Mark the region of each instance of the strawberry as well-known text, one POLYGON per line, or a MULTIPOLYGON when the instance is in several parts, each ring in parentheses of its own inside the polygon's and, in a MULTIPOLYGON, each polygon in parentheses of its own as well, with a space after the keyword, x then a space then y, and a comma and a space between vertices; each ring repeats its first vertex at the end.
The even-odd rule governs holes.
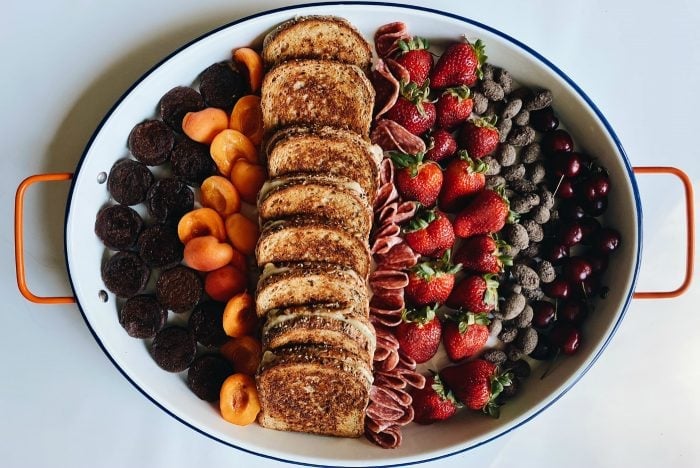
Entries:
POLYGON ((451 88, 446 89, 438 99, 436 105, 436 125, 441 128, 452 130, 467 120, 472 112, 473 105, 473 101, 470 95, 470 89, 466 86, 451 88))
POLYGON ((419 37, 414 37, 409 40, 401 40, 397 43, 400 53, 394 60, 407 69, 411 81, 419 85, 423 85, 427 80, 433 65, 433 55, 428 51, 429 43, 427 39, 419 37))
POLYGON ((492 235, 484 234, 480 234, 468 238, 463 241, 454 258, 454 262, 461 263, 465 270, 481 273, 490 273, 497 274, 503 272, 503 266, 512 266, 512 258, 506 255, 501 253, 500 249, 506 246, 505 242, 494 239, 492 235))
POLYGON ((429 88, 427 86, 420 87, 412 82, 406 83, 402 81, 400 95, 396 102, 385 114, 385 118, 392 120, 400 124, 410 132, 416 135, 421 135, 434 125, 436 118, 435 106, 432 102, 428 101, 429 88))
POLYGON ((497 366, 483 359, 477 359, 456 365, 443 368, 439 373, 444 386, 448 387, 453 392, 455 397, 468 408, 474 410, 480 410, 495 418, 499 417, 499 406, 496 400, 505 387, 511 385, 513 377, 511 372, 499 373, 497 366))
POLYGON ((413 421, 419 424, 430 424, 444 420, 453 416, 461 405, 456 400, 452 392, 444 387, 438 375, 432 375, 427 377, 424 387, 420 389, 414 389, 411 393, 412 400, 411 405, 414 411, 414 417, 413 421))
POLYGON ((450 360, 456 362, 474 355, 480 351, 486 343, 489 337, 489 332, 488 325, 490 322, 486 313, 476 314, 469 312, 463 312, 456 315, 450 316, 443 329, 443 344, 450 360))
POLYGON ((460 130, 458 137, 458 143, 460 147, 466 149, 470 157, 479 159, 493 153, 496 149, 499 143, 499 132, 495 125, 495 119, 488 119, 481 118, 470 120, 464 123, 460 130))
POLYGON ((489 189, 485 189, 475 195, 467 205, 467 206, 460 211, 455 218, 454 225, 455 234, 460 237, 465 238, 480 234, 486 234, 495 233, 499 231, 504 227, 505 223, 514 221, 515 215, 511 213, 508 200, 501 194, 502 190, 496 191, 489 189))
POLYGON ((453 86, 459 86, 463 85, 472 86, 478 81, 476 80, 484 77, 481 68, 487 57, 484 50, 484 45, 479 39, 472 45, 466 38, 464 42, 454 43, 448 47, 439 59, 430 75, 430 81, 432 86, 437 89, 442 89, 453 86))
POLYGON ((434 261, 428 261, 419 263, 410 270, 408 274, 408 284, 404 290, 405 297, 409 302, 419 306, 437 303, 441 304, 446 301, 454 285, 455 278, 455 274, 461 269, 461 265, 453 265, 450 261, 450 250, 447 250, 441 259, 434 261))
POLYGON ((457 149, 457 143, 453 135, 448 131, 444 129, 434 129, 429 135, 428 149, 425 154, 425 158, 438 162, 453 155, 457 149))
POLYGON ((470 197, 479 192, 485 187, 485 173, 487 169, 487 165, 483 162, 479 160, 474 160, 469 157, 465 151, 460 151, 457 158, 451 161, 446 168, 444 175, 444 182, 439 197, 439 204, 441 208, 448 212, 453 212, 458 210, 470 197))
POLYGON ((499 285, 498 281, 494 279, 495 275, 489 274, 482 275, 470 274, 456 284, 446 302, 448 306, 457 309, 463 309, 467 311, 478 313, 486 313, 496 309, 498 297, 497 289, 499 285))
POLYGON ((427 361, 435 355, 439 346, 441 339, 442 324, 435 314, 438 305, 431 306, 426 306, 419 309, 404 309, 402 316, 402 322, 395 328, 395 335, 399 343, 400 350, 407 356, 413 359, 418 363, 422 363, 427 361))
POLYGON ((432 210, 420 209, 403 229, 405 242, 417 253, 426 256, 441 256, 446 250, 451 249, 455 241, 455 236, 452 224, 448 218, 441 212, 434 209, 432 210))
POLYGON ((431 206, 435 204, 441 189, 443 181, 443 175, 441 167, 436 163, 432 161, 423 162, 424 154, 420 153, 412 155, 396 151, 391 151, 390 155, 397 168, 395 176, 395 181, 397 189, 404 200, 410 200, 417 201, 424 206, 431 206))

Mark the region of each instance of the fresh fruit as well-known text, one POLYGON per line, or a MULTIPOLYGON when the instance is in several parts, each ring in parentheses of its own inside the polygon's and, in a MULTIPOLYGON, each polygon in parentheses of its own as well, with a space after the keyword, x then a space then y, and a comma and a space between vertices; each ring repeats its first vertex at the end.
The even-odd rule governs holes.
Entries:
POLYGON ((404 309, 402 316, 402 322, 395 328, 395 335, 399 343, 400 349, 405 355, 419 363, 425 362, 432 358, 436 353, 440 343, 441 338, 442 326, 440 321, 435 314, 438 305, 433 306, 427 306, 417 309, 404 309))
POLYGON ((201 202, 204 207, 212 208, 223 217, 225 217, 240 210, 240 195, 232 183, 224 177, 220 176, 210 176, 202 182, 200 189, 201 202))
POLYGON ((584 199, 590 201, 606 197, 608 193, 610 184, 609 177, 603 170, 593 175, 582 183, 579 189, 580 196, 584 199))
POLYGON ((453 308, 478 313, 484 313, 492 311, 496 308, 498 295, 497 290, 499 283, 492 274, 479 275, 475 274, 469 274, 455 285, 447 301, 447 305, 453 308))
POLYGON ((566 279, 572 284, 578 284, 592 274, 592 268, 588 261, 582 257, 578 256, 574 256, 567 259, 563 267, 563 272, 566 279))
POLYGON ((444 182, 439 197, 439 204, 442 209, 448 212, 456 211, 463 205, 466 200, 482 190, 485 186, 485 173, 488 167, 483 161, 471 159, 465 151, 460 151, 457 158, 452 160, 448 165, 444 174, 444 182))
POLYGON ((236 338, 232 338, 220 347, 220 354, 231 363, 236 371, 247 375, 254 376, 260 363, 262 355, 262 348, 260 340, 251 336, 244 336, 236 338))
POLYGON ((183 244, 187 244, 192 238, 202 236, 211 235, 222 241, 226 239, 226 231, 222 217, 215 210, 205 207, 190 211, 183 216, 178 223, 177 231, 179 239, 183 244))
POLYGON ((576 353, 581 343, 581 335, 578 329, 573 324, 562 321, 557 321, 550 332, 549 338, 552 345, 559 348, 561 352, 567 355, 572 355, 576 353))
POLYGON ((583 238, 583 231, 580 223, 576 222, 572 222, 564 224, 560 227, 559 234, 559 239, 561 240, 562 244, 568 247, 571 247, 581 242, 583 238))
POLYGON ((247 277, 246 272, 238 269, 231 265, 226 265, 218 269, 207 273, 204 282, 204 288, 206 293, 213 299, 221 302, 225 302, 235 295, 246 290, 247 286, 247 277))
POLYGON ((195 237, 188 241, 185 245, 183 253, 184 262, 190 267, 198 271, 207 272, 218 269, 228 264, 231 260, 233 256, 233 248, 227 243, 221 242, 215 236, 205 236, 195 237))
POLYGON ((228 377, 223 383, 220 392, 220 409, 222 417, 229 422, 238 425, 247 425, 254 422, 260 410, 260 404, 254 378, 248 375, 241 373, 237 373, 228 377))
POLYGON ((405 242, 417 253, 426 256, 441 256, 446 250, 451 249, 455 241, 455 233, 451 222, 443 213, 437 210, 420 209, 403 229, 405 242))
POLYGON ((470 157, 478 159, 489 155, 495 151, 499 143, 499 132, 495 125, 495 119, 478 118, 466 121, 460 129, 458 140, 459 147, 466 149, 470 157))
POLYGON ((480 351, 486 343, 489 337, 489 332, 488 325, 490 322, 486 313, 476 314, 469 312, 464 312, 450 316, 443 327, 443 344, 450 360, 456 362, 474 355, 480 351))
POLYGON ((429 87, 425 86, 421 87, 412 82, 407 83, 401 82, 401 88, 400 95, 396 102, 385 114, 385 118, 392 120, 401 125, 411 133, 417 135, 421 135, 431 128, 434 124, 436 119, 436 114, 435 105, 428 100, 429 87))
POLYGON ((573 141, 569 133, 562 129, 557 129, 551 132, 545 133, 540 143, 541 149, 545 155, 553 155, 560 152, 569 152, 573 151, 573 141))
POLYGON ((481 68, 487 57, 485 53, 483 44, 479 39, 472 45, 466 38, 464 42, 455 43, 449 46, 441 56, 432 71, 430 78, 431 85, 436 89, 441 89, 453 86, 473 86, 483 75, 481 68))
POLYGON ((419 85, 423 85, 427 80, 433 65, 433 55, 428 51, 429 43, 427 39, 419 37, 414 37, 408 40, 399 40, 397 44, 399 48, 399 55, 394 59, 408 71, 411 81, 419 85))
POLYGON ((551 106, 549 106, 542 109, 530 112, 529 116, 530 118, 530 125, 536 130, 542 132, 548 132, 556 129, 559 125, 559 121, 554 112, 551 106))
POLYGON ((228 128, 229 120, 228 116, 225 111, 211 106, 200 111, 186 113, 182 122, 182 130, 189 138, 199 143, 210 144, 216 135, 221 131, 228 128))
POLYGON ((464 240, 455 254, 453 262, 462 264, 462 268, 466 271, 471 271, 481 273, 492 273, 496 274, 503 272, 503 266, 512 266, 512 258, 502 253, 501 250, 506 244, 502 241, 494 239, 493 235, 485 234, 480 234, 468 238, 464 240))
POLYGON ((249 138, 239 131, 231 129, 227 129, 218 133, 212 141, 210 148, 210 153, 212 158, 215 163, 220 174, 225 177, 229 177, 234 163, 238 158, 243 158, 252 163, 258 163, 258 154, 256 148, 249 138))
POLYGON ((261 105, 261 97, 254 95, 247 95, 241 97, 236 103, 233 108, 229 122, 229 128, 236 130, 247 136, 254 145, 260 145, 263 135, 263 125, 261 105))
POLYGON ((424 261, 414 266, 408 273, 408 284, 404 290, 405 297, 408 302, 418 306, 427 305, 437 303, 444 303, 452 290, 455 279, 455 274, 461 269, 461 265, 452 265, 450 258, 450 252, 448 249, 441 259, 433 261, 424 261))
POLYGON ((444 129, 434 129, 429 135, 428 149, 425 154, 425 158, 434 161, 438 162, 451 156, 457 151, 457 143, 452 133, 444 129))
POLYGON ((583 165, 583 159, 581 154, 576 152, 564 152, 555 154, 552 157, 552 167, 554 175, 560 177, 575 178, 580 172, 583 165))
POLYGON ((568 282, 562 278, 556 277, 552 282, 542 285, 542 289, 545 294, 550 297, 556 299, 565 299, 569 296, 570 292, 570 287, 568 282))
POLYGON ((556 310, 553 303, 546 301, 539 300, 533 302, 531 306, 533 310, 533 315, 532 324, 535 328, 542 329, 548 328, 556 319, 556 310))
POLYGON ((491 234, 500 231, 505 225, 507 221, 513 221, 513 216, 510 211, 509 203, 507 199, 496 191, 488 189, 485 189, 475 195, 465 208, 457 214, 454 223, 454 231, 457 236, 465 238, 480 234, 491 234))
POLYGON ((452 392, 444 387, 438 375, 432 375, 427 377, 424 387, 420 389, 414 389, 411 393, 412 400, 411 405, 414 411, 414 417, 413 421, 419 424, 430 424, 448 419, 454 415, 460 405, 456 400, 452 392))
POLYGON ((558 308, 558 320, 562 320, 579 326, 584 321, 588 314, 588 305, 584 300, 578 299, 571 299, 563 302, 558 308))
POLYGON ((458 86, 460 87, 448 88, 439 97, 435 106, 436 110, 436 125, 441 128, 452 130, 467 120, 472 112, 473 106, 473 101, 470 95, 470 89, 466 86, 458 86))
POLYGON ((392 151, 391 157, 397 168, 395 176, 395 181, 396 187, 403 199, 417 201, 424 206, 429 207, 435 204, 443 184, 443 175, 441 167, 436 163, 432 161, 423 162, 424 154, 422 153, 412 155, 396 151, 392 151))
POLYGON ((554 265, 559 265, 565 259, 569 256, 569 248, 567 245, 559 243, 546 244, 542 250, 542 258, 549 261, 554 265))
POLYGON ((247 47, 243 47, 233 50, 232 57, 234 61, 247 71, 249 85, 252 92, 255 93, 261 88, 264 71, 263 61, 260 55, 253 49, 247 47))
POLYGON ((513 377, 510 372, 499 373, 498 368, 495 364, 482 359, 476 359, 456 365, 443 368, 439 373, 444 386, 452 390, 456 398, 468 408, 474 410, 480 410, 495 418, 499 417, 499 406, 496 400, 504 388, 511 385, 513 377))
POLYGON ((259 228, 257 223, 252 221, 240 213, 234 213, 226 218, 225 223, 225 231, 228 238, 235 249, 245 255, 251 255, 254 253, 256 244, 259 236, 259 228))
POLYGON ((251 295, 246 292, 242 292, 229 299, 224 310, 223 319, 223 327, 226 335, 236 338, 253 334, 257 328, 258 322, 257 316, 255 310, 255 302, 251 295))
POLYGON ((603 253, 610 253, 616 250, 619 246, 621 242, 621 237, 619 232, 611 228, 602 228, 599 232, 595 239, 593 244, 594 248, 603 253))
POLYGON ((262 165, 251 162, 245 159, 237 159, 231 167, 230 177, 231 181, 238 192, 242 200, 250 204, 255 204, 258 192, 266 180, 265 170, 262 165))

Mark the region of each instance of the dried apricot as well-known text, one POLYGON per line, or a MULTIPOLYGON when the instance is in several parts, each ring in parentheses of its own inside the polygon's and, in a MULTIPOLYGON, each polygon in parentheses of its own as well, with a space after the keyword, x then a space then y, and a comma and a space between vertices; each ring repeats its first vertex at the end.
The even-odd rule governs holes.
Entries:
POLYGON ((211 107, 198 111, 185 113, 182 123, 182 130, 189 138, 200 143, 210 144, 217 134, 228 127, 229 119, 225 111, 218 108, 211 107))
POLYGON ((226 218, 225 227, 228 238, 236 250, 246 255, 253 255, 259 235, 259 229, 258 224, 250 220, 240 213, 234 213, 226 218))
POLYGON ((187 244, 192 238, 209 235, 215 237, 221 241, 225 240, 227 235, 222 217, 214 210, 210 208, 199 208, 185 214, 179 221, 177 230, 179 239, 182 243, 187 244))
POLYGON ((261 342, 257 339, 251 336, 243 336, 238 338, 232 338, 225 343, 220 348, 220 352, 234 367, 235 371, 245 374, 253 376, 256 372, 261 360, 262 352, 261 342))
POLYGON ((227 301, 232 297, 237 294, 245 291, 247 287, 247 277, 246 273, 231 265, 227 265, 210 272, 206 276, 204 283, 204 288, 207 294, 214 300, 223 302, 227 301))
POLYGON ((240 98, 236 103, 232 111, 229 124, 229 128, 239 131, 248 137, 254 145, 260 145, 263 137, 263 123, 261 105, 261 97, 254 95, 247 95, 240 98))
POLYGON ((245 255, 238 250, 234 249, 233 253, 233 257, 230 264, 236 268, 243 272, 247 272, 248 268, 247 261, 245 255))
POLYGON ((196 270, 206 272, 215 270, 226 265, 231 261, 233 254, 233 248, 228 243, 220 242, 215 236, 202 236, 190 239, 185 245, 184 250, 184 261, 190 267, 196 270))
POLYGON ((241 199, 250 204, 255 204, 258 192, 264 183, 267 177, 264 169, 261 165, 251 163, 247 160, 239 159, 233 165, 230 176, 233 184, 240 194, 241 199))
POLYGON ((242 65, 247 70, 249 83, 252 93, 256 93, 261 88, 263 77, 263 61, 260 55, 254 50, 250 48, 244 47, 233 50, 233 60, 242 65))
POLYGON ((220 396, 220 410, 223 418, 229 422, 238 425, 247 425, 254 422, 260 410, 260 404, 256 386, 253 377, 242 373, 236 373, 226 378, 221 387, 220 396))
POLYGON ((201 199, 202 205, 213 209, 222 216, 225 217, 240 210, 240 196, 237 190, 229 180, 221 176, 211 176, 204 180, 201 186, 201 199))
POLYGON ((216 135, 211 143, 210 152, 212 158, 220 174, 228 178, 234 163, 238 158, 243 158, 253 163, 258 163, 258 155, 254 144, 244 134, 237 130, 227 129, 220 132, 216 135))
POLYGON ((243 292, 232 297, 227 303, 224 311, 223 320, 223 327, 227 335, 235 338, 250 335, 255 332, 258 322, 254 300, 250 294, 243 292))

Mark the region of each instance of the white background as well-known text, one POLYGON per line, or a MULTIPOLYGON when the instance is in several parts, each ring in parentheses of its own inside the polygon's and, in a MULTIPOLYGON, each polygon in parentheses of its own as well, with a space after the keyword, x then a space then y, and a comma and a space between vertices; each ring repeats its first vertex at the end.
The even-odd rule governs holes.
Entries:
MULTIPOLYGON (((246 454, 213 441, 184 426, 157 408, 128 383, 100 350, 75 306, 38 306, 22 299, 14 279, 12 219, 14 191, 23 177, 40 172, 73 170, 91 133, 118 97, 157 61, 191 39, 236 18, 286 4, 271 0, 134 1, 4 1, 0 22, 2 163, 0 197, 1 298, 0 465, 10 467, 61 466, 79 467, 116 466, 178 467, 289 466, 246 454)), ((537 50, 567 73, 597 104, 617 132, 633 165, 675 165, 685 170, 696 184, 700 181, 697 121, 700 78, 700 3, 693 0, 643 1, 434 1, 429 6, 467 16, 505 32, 537 50)), ((699 466, 700 400, 700 347, 696 337, 700 328, 700 284, 696 283, 686 295, 674 300, 634 301, 610 346, 589 373, 555 405, 524 426, 480 448, 434 463, 430 467, 465 466, 699 466)), ((639 178, 645 216, 645 251, 638 290, 672 288, 680 282, 684 251, 681 190, 672 178, 643 176, 639 178)), ((63 256, 63 219, 68 183, 33 189, 27 199, 26 241, 29 283, 40 294, 70 294, 63 256)))

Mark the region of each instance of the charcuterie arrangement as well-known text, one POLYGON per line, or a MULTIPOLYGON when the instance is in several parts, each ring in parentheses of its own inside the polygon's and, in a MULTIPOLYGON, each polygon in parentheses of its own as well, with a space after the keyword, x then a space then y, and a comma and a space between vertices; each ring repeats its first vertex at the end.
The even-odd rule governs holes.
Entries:
POLYGON ((156 115, 136 124, 125 139, 130 156, 115 162, 106 181, 110 198, 96 216, 94 232, 108 250, 100 269, 105 288, 114 294, 118 321, 130 336, 144 340, 157 366, 178 374, 197 397, 217 406, 224 420, 241 426, 256 422, 266 428, 344 437, 364 437, 382 448, 399 447, 407 424, 431 424, 471 411, 494 417, 527 386, 534 369, 540 379, 586 343, 586 318, 607 295, 605 271, 623 239, 604 217, 612 187, 606 169, 573 138, 558 119, 551 91, 519 84, 507 69, 488 62, 486 44, 476 38, 453 38, 433 46, 430 38, 414 37, 405 23, 390 23, 378 28, 370 44, 350 22, 333 16, 303 16, 284 22, 268 33, 260 51, 244 46, 233 49, 231 58, 204 69, 193 84, 174 87, 159 99, 156 115))

